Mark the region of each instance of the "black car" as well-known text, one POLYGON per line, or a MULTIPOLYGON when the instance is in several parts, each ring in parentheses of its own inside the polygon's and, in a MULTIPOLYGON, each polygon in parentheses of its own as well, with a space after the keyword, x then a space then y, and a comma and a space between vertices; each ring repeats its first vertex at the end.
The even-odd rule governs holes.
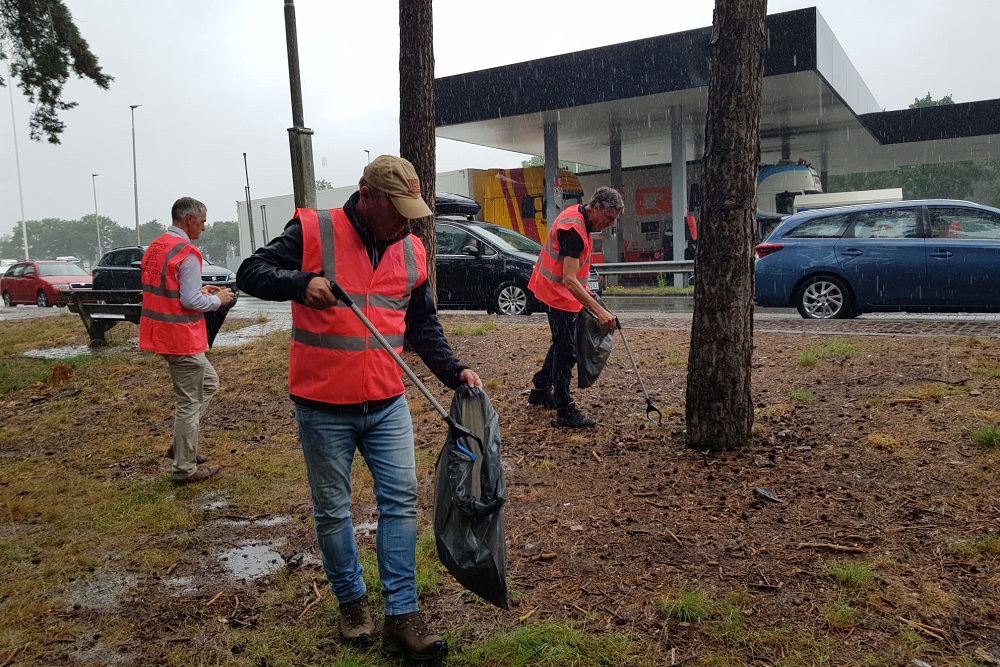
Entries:
MULTIPOLYGON (((147 246, 127 246, 113 249, 104 254, 93 270, 93 290, 141 290, 141 261, 147 246)), ((227 287, 237 294, 235 274, 228 269, 203 262, 202 273, 202 285, 213 285, 223 288, 227 287)))
MULTIPOLYGON (((474 222, 458 218, 438 217, 436 221, 436 265, 438 305, 443 308, 484 308, 491 313, 528 315, 541 307, 527 287, 533 269, 542 247, 537 242, 507 228, 484 222, 474 222)), ((600 293, 601 284, 597 274, 592 268, 586 285, 591 292, 600 293)))

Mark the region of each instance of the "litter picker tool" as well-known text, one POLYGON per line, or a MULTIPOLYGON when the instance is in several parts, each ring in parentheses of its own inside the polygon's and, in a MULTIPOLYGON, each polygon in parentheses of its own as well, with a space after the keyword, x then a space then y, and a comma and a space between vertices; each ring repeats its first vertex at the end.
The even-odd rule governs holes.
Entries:
POLYGON ((646 415, 647 419, 657 426, 661 426, 662 416, 659 409, 652 403, 649 395, 644 385, 632 352, 629 346, 619 319, 615 315, 615 325, 618 330, 636 375, 641 390, 646 400, 646 415), (655 412, 656 418, 652 417, 655 412))
MULTIPOLYGON (((390 355, 432 405, 445 421, 449 428, 449 432, 456 443, 460 443, 459 437, 469 437, 478 444, 481 452, 483 447, 482 440, 474 433, 461 425, 450 415, 399 355, 392 346, 376 328, 338 283, 330 280, 330 287, 336 299, 350 308, 378 342, 390 355)), ((474 461, 476 457, 473 452, 459 444, 460 448, 474 461)))

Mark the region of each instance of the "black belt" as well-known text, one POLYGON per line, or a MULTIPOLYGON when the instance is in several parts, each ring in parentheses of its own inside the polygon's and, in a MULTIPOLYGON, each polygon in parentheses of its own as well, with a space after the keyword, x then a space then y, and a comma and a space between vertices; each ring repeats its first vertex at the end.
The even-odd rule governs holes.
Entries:
POLYGON ((290 395, 293 402, 297 405, 307 408, 321 410, 334 413, 349 414, 367 414, 381 410, 387 407, 399 399, 400 395, 388 398, 358 403, 342 404, 336 404, 328 403, 307 399, 294 395, 290 395))

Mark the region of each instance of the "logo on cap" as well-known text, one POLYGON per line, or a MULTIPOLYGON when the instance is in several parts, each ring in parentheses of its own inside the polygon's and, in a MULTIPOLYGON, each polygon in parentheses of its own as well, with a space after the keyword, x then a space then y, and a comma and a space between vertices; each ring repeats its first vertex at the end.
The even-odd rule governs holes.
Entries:
POLYGON ((407 180, 410 194, 414 194, 419 195, 420 193, 419 180, 415 178, 407 180))

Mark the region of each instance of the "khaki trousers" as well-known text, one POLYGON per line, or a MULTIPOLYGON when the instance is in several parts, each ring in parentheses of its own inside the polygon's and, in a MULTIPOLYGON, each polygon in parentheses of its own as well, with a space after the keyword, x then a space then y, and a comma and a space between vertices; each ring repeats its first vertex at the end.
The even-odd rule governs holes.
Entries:
POLYGON ((173 451, 174 455, 172 473, 173 479, 183 479, 195 472, 200 420, 219 387, 219 377, 203 351, 195 355, 161 355, 167 361, 176 399, 173 442, 173 451))

